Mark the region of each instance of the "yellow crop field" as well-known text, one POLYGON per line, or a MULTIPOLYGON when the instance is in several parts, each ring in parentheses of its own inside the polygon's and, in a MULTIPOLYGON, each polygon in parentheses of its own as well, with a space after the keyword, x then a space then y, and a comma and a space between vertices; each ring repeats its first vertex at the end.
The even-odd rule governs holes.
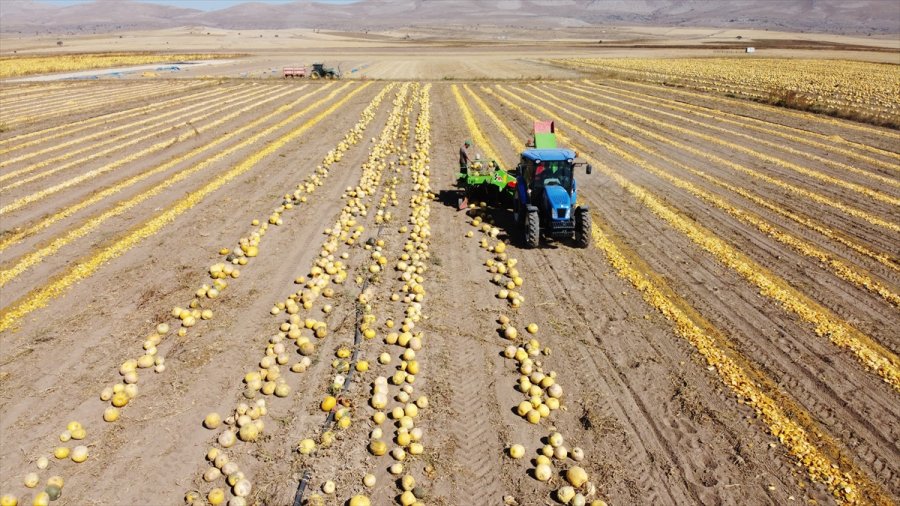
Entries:
POLYGON ((871 63, 858 61, 758 58, 653 58, 561 59, 553 62, 566 66, 590 70, 621 73, 629 78, 673 85, 679 84, 702 90, 756 99, 806 109, 847 114, 900 123, 900 65, 871 63))
MULTIPOLYGON (((723 92, 757 99, 777 84, 826 96, 825 85, 774 67, 745 76, 728 74, 743 60, 721 58, 713 67, 657 60, 615 62, 639 80, 584 74, 572 79, 441 81, 339 79, 122 79, 72 83, 5 83, 0 89, 5 126, 0 138, 0 506, 97 504, 276 505, 390 505, 838 504, 887 506, 900 500, 896 443, 900 368, 896 329, 900 327, 900 133, 888 128, 723 96, 723 92), (677 74, 684 87, 659 85, 677 74)), ((895 85, 881 76, 852 96, 831 90, 828 103, 888 114, 895 85)), ((600 60, 565 60, 566 65, 600 70, 600 60)), ((853 85, 835 75, 830 88, 853 85)))
POLYGON ((67 54, 32 56, 8 56, 0 57, 0 78, 5 78, 37 74, 85 70, 110 67, 165 63, 184 61, 232 58, 239 55, 214 53, 181 53, 177 54, 125 53, 90 53, 86 54, 67 54))

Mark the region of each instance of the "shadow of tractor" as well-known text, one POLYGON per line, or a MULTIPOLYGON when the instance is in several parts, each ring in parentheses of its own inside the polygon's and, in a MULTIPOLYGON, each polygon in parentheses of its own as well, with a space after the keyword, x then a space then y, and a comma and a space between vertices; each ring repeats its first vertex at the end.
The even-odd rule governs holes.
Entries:
MULTIPOLYGON (((459 209, 460 202, 467 197, 467 191, 458 185, 455 189, 439 190, 438 199, 445 206, 461 212, 465 212, 470 221, 476 217, 480 217, 482 222, 498 229, 499 233, 496 238, 520 249, 528 249, 525 240, 525 229, 516 222, 512 207, 512 199, 504 195, 495 194, 482 188, 474 191, 470 189, 468 193, 469 206, 463 210, 459 209)), ((559 242, 548 238, 542 238, 540 248, 555 249, 559 248, 559 242)))

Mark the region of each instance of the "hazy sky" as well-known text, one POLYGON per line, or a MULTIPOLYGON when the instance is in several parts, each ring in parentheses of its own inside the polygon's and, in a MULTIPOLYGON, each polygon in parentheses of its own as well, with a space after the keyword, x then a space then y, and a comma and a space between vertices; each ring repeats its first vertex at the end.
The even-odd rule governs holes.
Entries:
MULTIPOLYGON (((144 2, 153 3, 205 10, 215 10, 224 8, 249 1, 268 3, 287 3, 295 0, 138 0, 144 2)), ((47 3, 57 5, 72 5, 82 3, 89 3, 94 0, 37 0, 43 3, 47 3)), ((351 3, 356 0, 315 0, 324 3, 351 3)))

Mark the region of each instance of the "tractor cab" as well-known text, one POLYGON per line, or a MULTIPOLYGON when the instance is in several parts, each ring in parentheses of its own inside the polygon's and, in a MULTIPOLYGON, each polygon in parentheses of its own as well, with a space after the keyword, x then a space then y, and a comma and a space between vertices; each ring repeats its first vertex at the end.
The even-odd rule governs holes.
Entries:
POLYGON ((575 183, 574 177, 575 159, 575 152, 567 149, 530 149, 522 152, 519 166, 522 173, 522 182, 530 190, 542 190, 548 187, 559 187, 567 194, 572 194, 574 201, 575 183))

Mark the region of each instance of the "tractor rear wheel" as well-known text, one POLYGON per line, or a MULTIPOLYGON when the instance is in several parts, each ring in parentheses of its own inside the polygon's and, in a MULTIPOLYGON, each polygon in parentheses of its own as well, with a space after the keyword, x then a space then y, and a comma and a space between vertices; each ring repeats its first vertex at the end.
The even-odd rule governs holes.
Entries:
POLYGON ((540 238, 540 222, 538 209, 532 206, 528 206, 527 210, 525 238, 526 246, 530 248, 535 248, 539 246, 540 238))
POLYGON ((588 208, 584 207, 577 207, 575 215, 575 237, 576 245, 580 248, 585 248, 589 246, 592 233, 591 215, 588 208))

